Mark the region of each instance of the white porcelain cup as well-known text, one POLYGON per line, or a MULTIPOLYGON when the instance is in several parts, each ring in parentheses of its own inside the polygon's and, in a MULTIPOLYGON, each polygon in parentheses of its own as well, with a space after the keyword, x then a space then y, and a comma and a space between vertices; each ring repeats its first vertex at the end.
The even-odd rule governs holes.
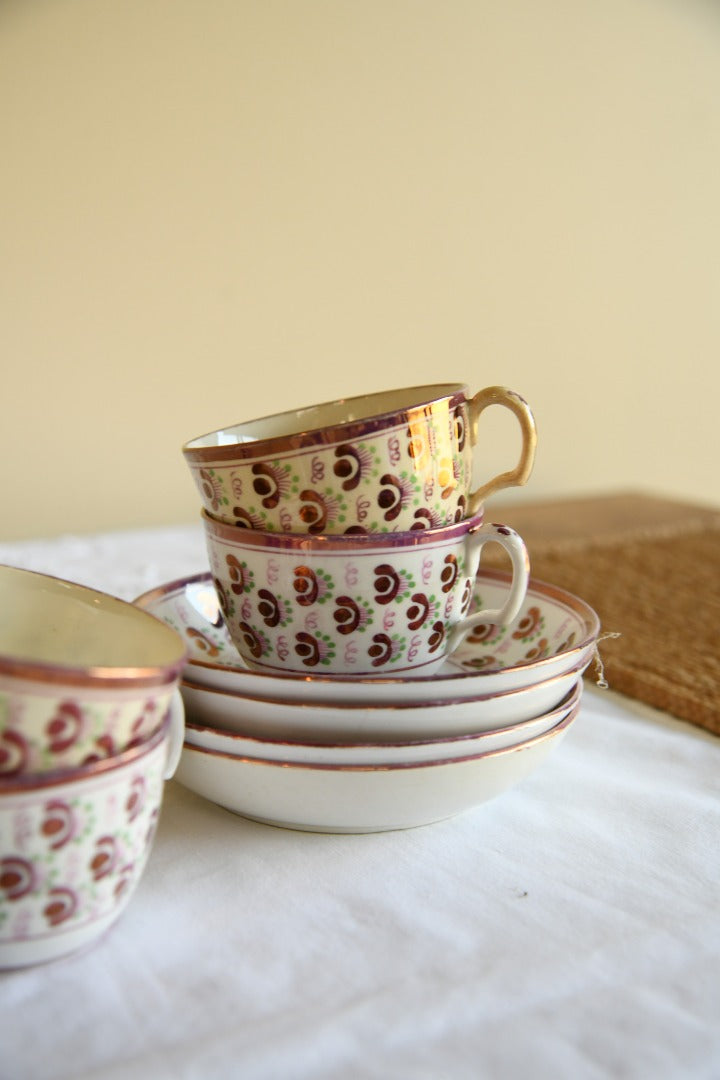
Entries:
POLYGON ((151 850, 160 813, 165 781, 173 775, 180 759, 184 735, 184 715, 179 691, 175 690, 168 718, 160 729, 143 742, 116 755, 97 759, 78 768, 0 778, 0 970, 31 965, 52 960, 93 944, 117 921, 135 892, 151 850))
POLYGON ((230 636, 248 666, 269 672, 293 672, 301 675, 384 676, 429 674, 443 663, 475 625, 482 623, 507 624, 517 616, 526 594, 530 568, 523 538, 506 525, 483 524, 482 515, 435 529, 385 534, 316 537, 248 530, 219 522, 202 512, 212 574, 230 636), (514 575, 502 608, 469 612, 482 549, 489 541, 500 544, 509 555, 514 575))
POLYGON ((79 584, 2 564, 0 576, 0 778, 72 770, 102 758, 110 758, 149 740, 180 707, 175 690, 187 656, 183 641, 177 633, 133 604, 79 584))

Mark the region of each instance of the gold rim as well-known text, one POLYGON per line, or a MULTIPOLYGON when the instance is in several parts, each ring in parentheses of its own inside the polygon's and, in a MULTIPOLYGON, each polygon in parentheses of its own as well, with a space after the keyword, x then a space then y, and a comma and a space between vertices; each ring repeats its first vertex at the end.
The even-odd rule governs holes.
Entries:
POLYGON ((513 754, 536 747, 542 743, 564 733, 576 719, 581 705, 579 700, 567 717, 544 733, 533 738, 512 746, 449 759, 434 759, 429 761, 350 765, 326 763, 297 762, 231 754, 227 752, 211 750, 185 743, 183 747, 183 755, 186 751, 233 762, 254 765, 272 766, 283 769, 296 769, 323 772, 355 773, 360 772, 389 772, 457 765, 513 754))

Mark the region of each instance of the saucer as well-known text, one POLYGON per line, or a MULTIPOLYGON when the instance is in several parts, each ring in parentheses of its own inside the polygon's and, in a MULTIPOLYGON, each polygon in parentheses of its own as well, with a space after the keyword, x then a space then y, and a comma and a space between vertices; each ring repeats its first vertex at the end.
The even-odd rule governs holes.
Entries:
POLYGON ((392 703, 297 701, 252 697, 182 681, 181 692, 188 721, 226 733, 283 739, 323 742, 351 743, 369 740, 385 742, 416 738, 445 738, 505 728, 538 717, 557 707, 581 678, 583 670, 581 666, 570 671, 519 689, 464 699, 432 699, 424 702, 400 701, 392 703))
MULTIPOLYGON (((531 578, 520 616, 508 627, 478 626, 439 670, 430 676, 369 678, 265 673, 247 668, 228 635, 210 572, 203 572, 162 585, 139 596, 134 602, 175 629, 181 635, 190 656, 183 675, 191 683, 236 694, 290 701, 399 703, 447 699, 460 700, 524 688, 587 665, 594 655, 600 624, 597 614, 585 601, 557 586, 531 578)), ((508 572, 483 568, 477 576, 473 606, 502 607, 512 579, 508 572)))
POLYGON ((187 745, 230 754, 235 757, 265 758, 270 760, 313 764, 339 764, 372 765, 423 762, 463 757, 516 745, 542 735, 567 717, 579 704, 583 687, 580 677, 558 707, 527 720, 504 727, 464 734, 422 738, 414 734, 407 735, 405 741, 354 741, 310 742, 295 738, 280 738, 219 730, 215 727, 186 722, 185 741, 187 745))
POLYGON ((186 788, 237 814, 267 824, 306 831, 340 833, 364 833, 413 828, 455 816, 500 795, 535 771, 559 744, 577 717, 578 706, 546 733, 510 747, 447 760, 359 765, 300 762, 234 755, 185 744, 176 778, 186 788))

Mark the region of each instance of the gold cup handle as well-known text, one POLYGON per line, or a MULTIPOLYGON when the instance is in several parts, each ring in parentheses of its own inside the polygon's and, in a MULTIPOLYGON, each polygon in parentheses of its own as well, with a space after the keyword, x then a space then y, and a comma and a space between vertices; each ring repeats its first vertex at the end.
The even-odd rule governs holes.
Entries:
POLYGON ((521 426, 522 444, 520 458, 517 465, 512 469, 496 476, 479 487, 469 495, 467 515, 472 517, 479 509, 481 504, 490 494, 507 487, 524 485, 530 476, 534 462, 537 439, 535 420, 528 404, 517 392, 501 386, 492 386, 478 391, 469 402, 470 437, 471 445, 475 445, 477 441, 479 418, 483 411, 490 405, 501 405, 511 410, 517 418, 521 426))

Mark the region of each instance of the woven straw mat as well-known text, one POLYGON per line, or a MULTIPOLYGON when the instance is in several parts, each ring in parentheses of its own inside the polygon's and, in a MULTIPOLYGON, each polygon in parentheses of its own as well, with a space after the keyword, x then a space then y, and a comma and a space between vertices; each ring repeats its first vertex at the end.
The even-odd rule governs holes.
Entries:
MULTIPOLYGON (((578 595, 596 610, 602 623, 599 651, 608 686, 720 736, 720 517, 713 522, 687 522, 683 528, 612 537, 530 545, 531 576, 560 586, 578 595)), ((586 671, 587 678, 597 679, 593 664, 586 671)))

